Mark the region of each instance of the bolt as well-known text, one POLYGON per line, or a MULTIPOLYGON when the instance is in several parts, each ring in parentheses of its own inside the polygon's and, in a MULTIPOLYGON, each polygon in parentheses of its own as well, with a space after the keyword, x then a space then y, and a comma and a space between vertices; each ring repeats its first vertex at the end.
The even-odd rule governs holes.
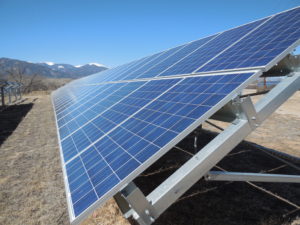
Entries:
POLYGON ((148 209, 146 209, 145 212, 146 215, 150 215, 150 213, 148 209))
POLYGON ((154 218, 150 216, 150 221, 153 222, 156 220, 154 218))
POLYGON ((136 221, 139 217, 139 216, 135 211, 133 214, 133 217, 136 221))

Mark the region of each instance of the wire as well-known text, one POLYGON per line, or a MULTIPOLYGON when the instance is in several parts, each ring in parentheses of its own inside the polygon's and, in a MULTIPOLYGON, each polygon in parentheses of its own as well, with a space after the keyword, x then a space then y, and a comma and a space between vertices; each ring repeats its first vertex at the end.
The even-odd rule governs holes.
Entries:
MULTIPOLYGON (((300 210, 300 206, 292 202, 285 198, 266 189, 251 182, 247 181, 245 183, 275 198, 287 204, 296 208, 296 211, 300 210)), ((214 187, 203 191, 199 191, 195 192, 190 195, 180 198, 178 201, 186 199, 186 198, 195 196, 199 194, 206 193, 210 191, 216 190, 219 186, 218 187, 214 187)), ((190 156, 194 156, 195 155, 177 146, 175 146, 175 148, 190 155, 190 156)), ((225 172, 228 172, 225 169, 217 165, 215 165, 215 167, 225 172)), ((282 165, 282 166, 274 168, 268 171, 273 171, 277 169, 281 168, 285 165, 282 165)), ((225 184, 232 183, 233 182, 229 182, 225 184)), ((292 212, 291 212, 292 214, 295 210, 292 212)))

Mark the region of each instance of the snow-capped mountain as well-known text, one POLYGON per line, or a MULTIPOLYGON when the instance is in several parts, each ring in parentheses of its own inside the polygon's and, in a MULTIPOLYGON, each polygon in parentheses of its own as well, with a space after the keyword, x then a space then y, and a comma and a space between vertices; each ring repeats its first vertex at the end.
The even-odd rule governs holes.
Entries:
POLYGON ((90 63, 85 65, 75 66, 68 64, 58 64, 51 62, 46 62, 42 63, 38 63, 39 65, 43 65, 53 70, 58 72, 62 72, 68 74, 70 74, 71 77, 80 77, 85 76, 99 72, 104 70, 108 68, 107 67, 101 64, 97 63, 90 63))
POLYGON ((28 62, 14 59, 4 58, 0 58, 0 77, 10 74, 8 71, 14 71, 18 70, 27 75, 35 75, 35 74, 46 77, 53 78, 71 78, 75 79, 96 73, 108 69, 104 65, 96 63, 91 63, 84 65, 79 66, 75 66, 68 64, 59 64, 51 62, 35 63, 28 62))

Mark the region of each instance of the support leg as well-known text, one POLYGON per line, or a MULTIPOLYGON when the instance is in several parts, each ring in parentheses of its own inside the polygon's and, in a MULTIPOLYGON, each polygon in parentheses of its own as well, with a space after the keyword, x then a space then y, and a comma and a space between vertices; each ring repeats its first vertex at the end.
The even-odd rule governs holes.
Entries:
POLYGON ((131 182, 119 193, 115 196, 115 199, 124 215, 127 218, 131 216, 141 225, 148 225, 154 222, 153 208, 151 204, 146 198, 139 188, 132 182, 131 182))

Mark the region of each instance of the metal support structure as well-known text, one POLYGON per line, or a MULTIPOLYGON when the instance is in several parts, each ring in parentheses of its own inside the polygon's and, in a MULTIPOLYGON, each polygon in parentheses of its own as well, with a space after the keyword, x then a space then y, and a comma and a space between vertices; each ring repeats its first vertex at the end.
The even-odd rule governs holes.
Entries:
POLYGON ((18 93, 18 89, 15 87, 13 90, 15 99, 15 103, 18 99, 18 95, 17 97, 18 93))
POLYGON ((254 93, 247 94, 239 96, 242 98, 247 97, 249 96, 249 97, 261 95, 265 94, 269 92, 269 90, 265 90, 267 91, 262 91, 254 93))
POLYGON ((5 106, 5 98, 7 95, 8 99, 8 105, 9 105, 13 102, 17 102, 17 101, 22 99, 22 94, 21 90, 22 84, 14 82, 5 81, 3 82, 0 81, 0 87, 1 101, 1 105, 4 106, 5 106), (13 95, 14 97, 14 101, 12 101, 13 95))
POLYGON ((6 91, 8 92, 8 96, 9 100, 8 99, 9 103, 10 105, 12 101, 11 98, 12 93, 11 92, 11 88, 10 88, 6 91))
POLYGON ((205 179, 209 181, 240 181, 261 182, 272 182, 291 183, 300 183, 300 176, 296 175, 292 175, 274 174, 253 173, 235 172, 212 171, 211 171, 206 175, 205 174, 205 179))
POLYGON ((232 122, 236 119, 236 115, 237 111, 236 107, 234 105, 234 100, 233 100, 229 102, 224 106, 217 112, 211 117, 211 119, 218 120, 231 123, 232 122))
MULTIPOLYGON (((121 193, 123 197, 128 203, 126 213, 127 217, 132 216, 141 224, 150 224, 181 196, 194 184, 200 179, 207 175, 211 169, 248 135, 255 129, 272 113, 292 95, 300 88, 300 73, 296 73, 292 76, 288 76, 269 92, 255 105, 253 105, 250 97, 235 99, 222 110, 226 113, 217 115, 233 123, 223 131, 176 171, 146 197, 143 194, 133 183, 129 184, 121 193), (225 108, 230 109, 230 111, 224 109, 225 108), (235 121, 233 116, 235 114, 235 121)), ((300 182, 300 176, 260 174, 255 174, 247 173, 242 175, 241 173, 220 174, 217 176, 214 171, 210 173, 215 177, 239 180, 256 180, 262 182, 300 182)))
POLYGON ((17 90, 18 90, 18 94, 19 96, 18 100, 21 100, 22 98, 22 93, 21 89, 22 85, 20 83, 19 86, 17 90))
POLYGON ((1 87, 1 100, 2 106, 5 106, 5 100, 4 87, 1 87))
POLYGON ((195 153, 199 150, 198 145, 198 137, 202 129, 202 125, 201 125, 196 129, 195 129, 193 133, 194 137, 194 143, 193 145, 194 149, 194 153, 195 153))

